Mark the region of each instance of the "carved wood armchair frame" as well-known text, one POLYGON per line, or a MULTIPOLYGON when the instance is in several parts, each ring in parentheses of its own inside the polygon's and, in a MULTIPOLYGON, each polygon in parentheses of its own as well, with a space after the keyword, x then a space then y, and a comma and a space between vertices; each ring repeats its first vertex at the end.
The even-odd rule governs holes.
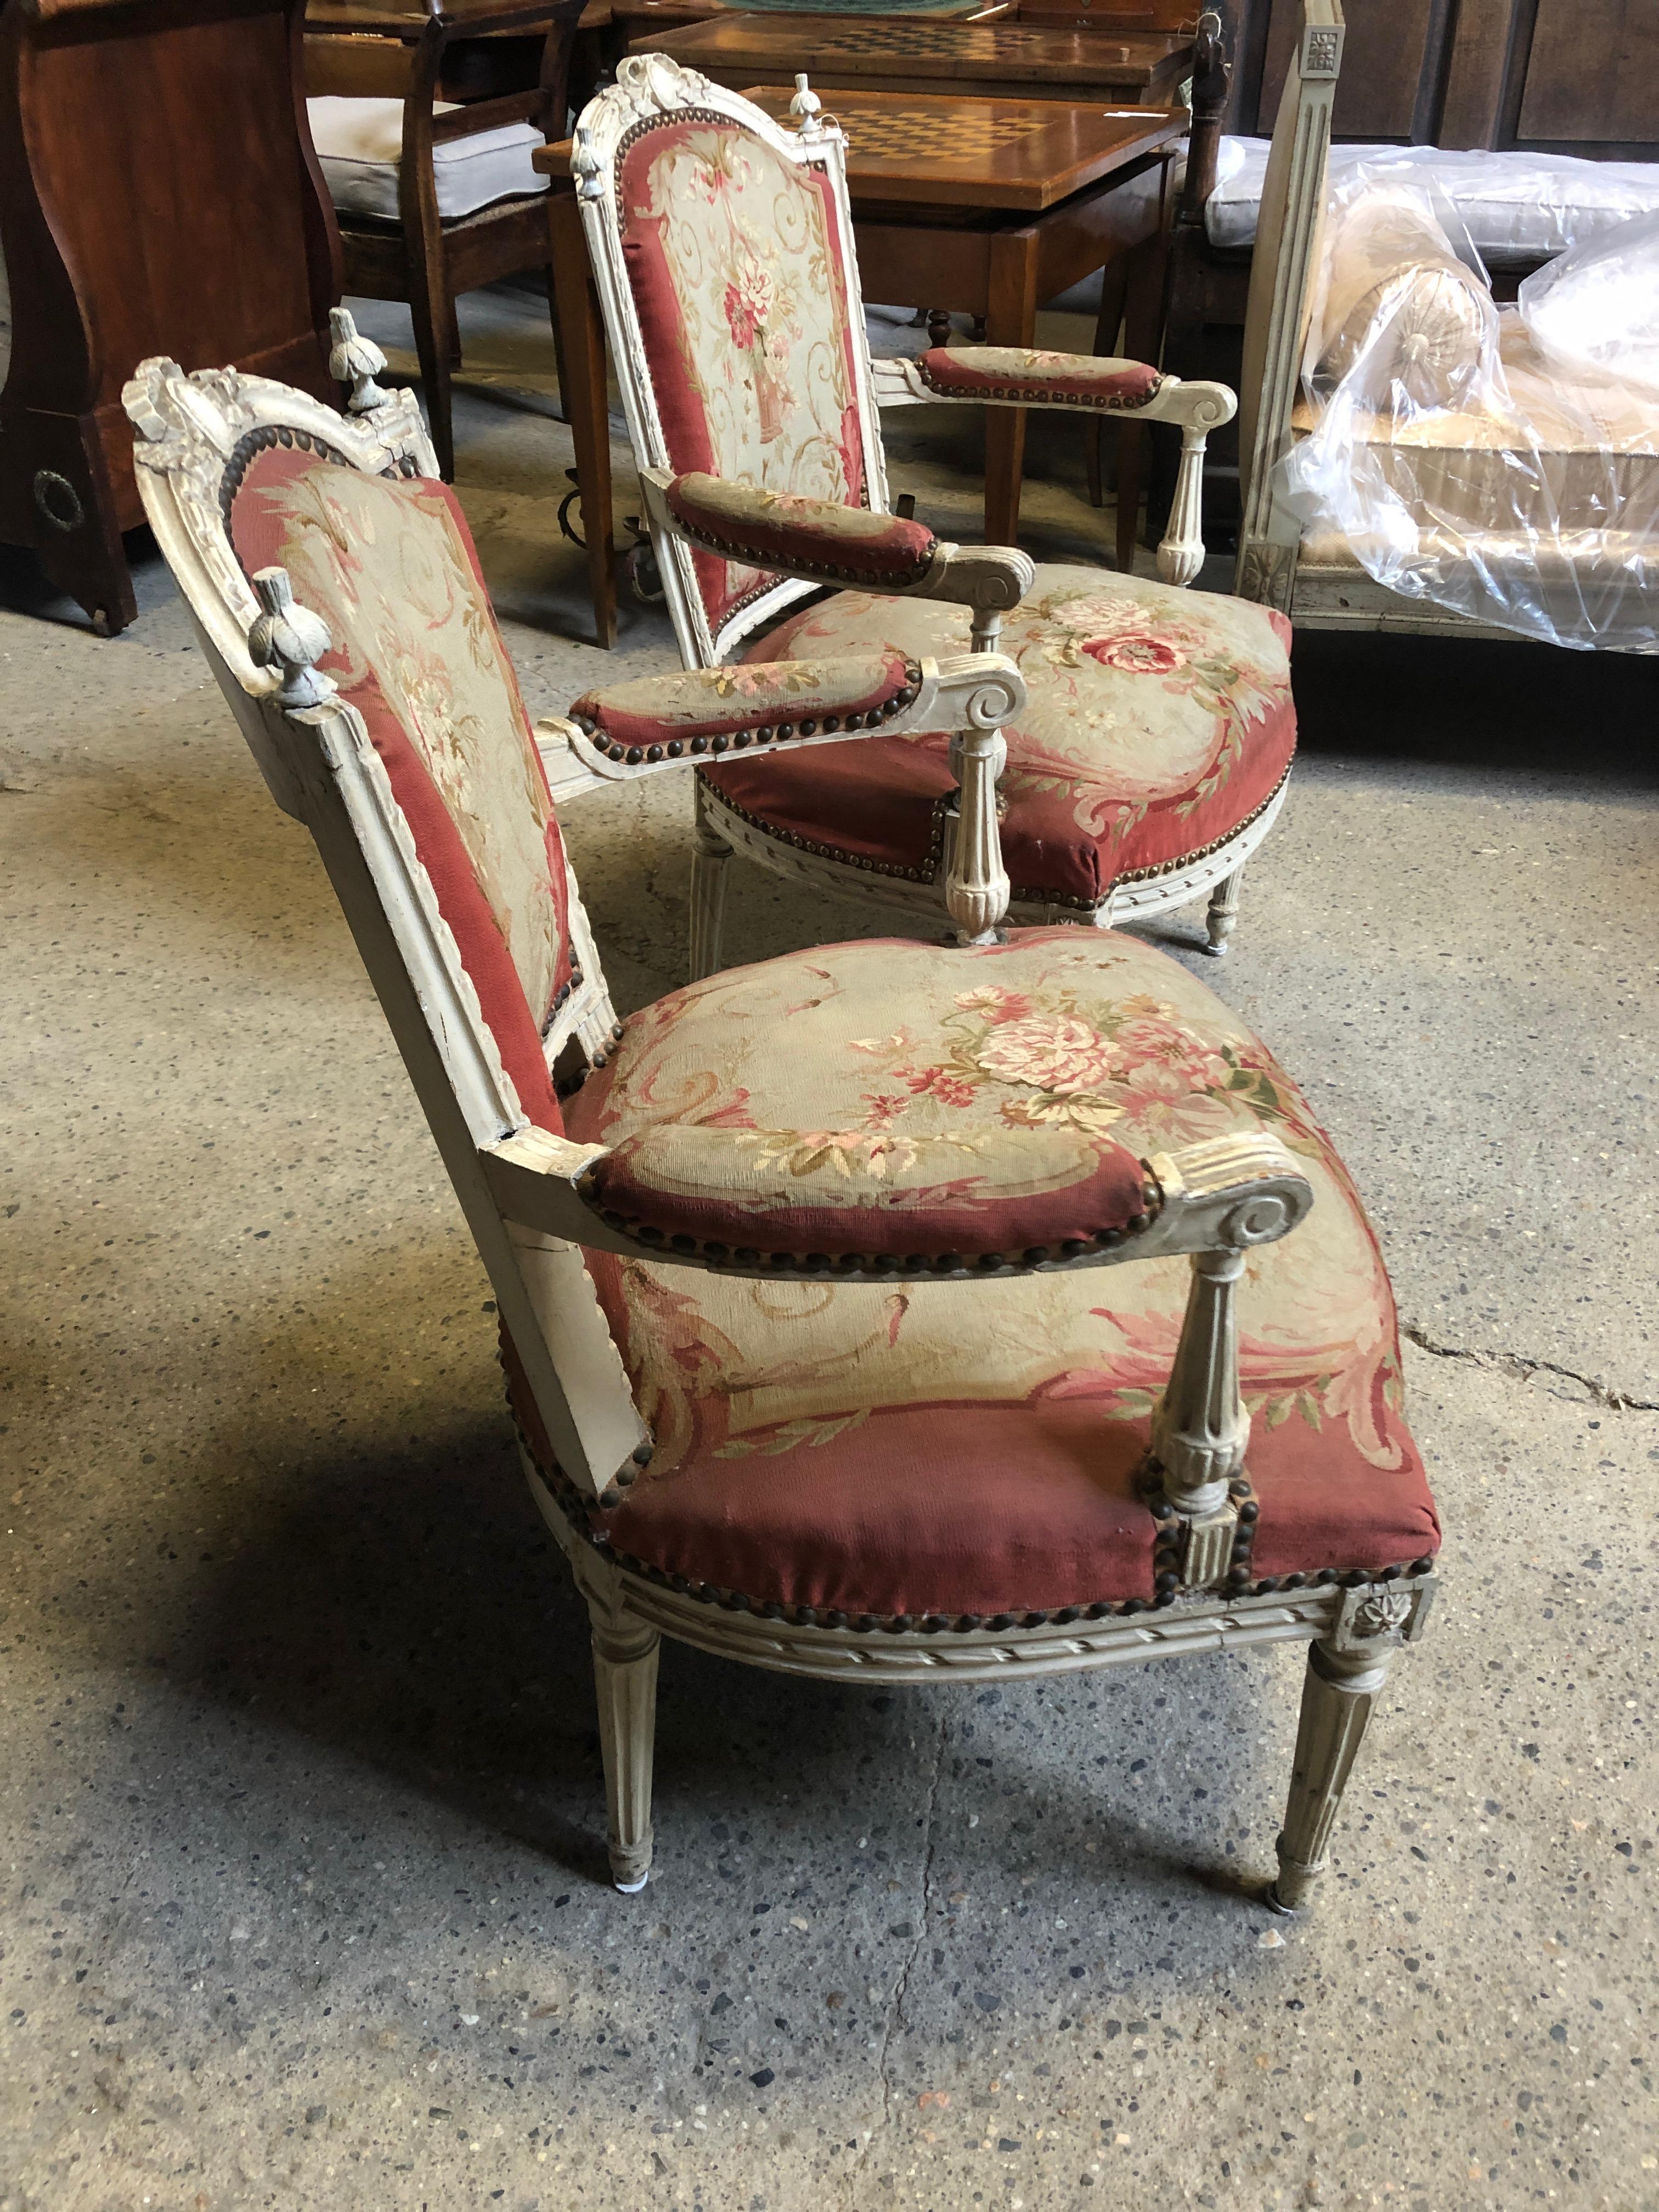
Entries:
MULTIPOLYGON (((835 580, 822 566, 768 556, 777 581, 713 629, 694 581, 691 555, 700 541, 667 504, 671 453, 623 254, 617 204, 617 164, 630 132, 655 118, 689 112, 728 120, 755 136, 782 162, 821 172, 833 199, 849 299, 860 300, 842 131, 799 76, 789 130, 742 97, 659 53, 625 58, 613 84, 587 106, 576 125, 572 166, 592 269, 641 480, 649 525, 678 642, 687 667, 712 667, 835 580)), ((697 848, 691 898, 692 975, 702 976, 717 964, 727 862, 735 850, 776 872, 900 908, 922 928, 939 913, 939 884, 867 872, 774 836, 726 803, 700 778, 696 787, 697 848)), ((1236 918, 1243 865, 1273 826, 1283 790, 1236 834, 1182 867, 1120 878, 1109 898, 1085 917, 1057 903, 1015 901, 1009 917, 1018 924, 1088 920, 1103 929, 1210 897, 1209 951, 1224 952, 1236 918)), ((1066 391, 1059 376, 999 388, 987 376, 972 391, 941 389, 912 361, 872 361, 860 316, 851 331, 854 398, 867 512, 891 511, 878 410, 891 406, 956 404, 1047 407, 1101 419, 1103 399, 1066 391)), ((1204 561, 1200 508, 1205 441, 1234 412, 1234 397, 1224 386, 1164 375, 1149 397, 1113 408, 1121 419, 1177 424, 1182 434, 1176 489, 1157 562, 1164 581, 1189 585, 1204 561)), ((939 544, 927 577, 899 588, 858 576, 857 587, 952 599, 971 606, 973 648, 994 647, 1005 614, 1018 606, 1032 583, 1033 564, 1017 550, 939 544)), ((951 359, 972 365, 981 349, 957 349, 951 359)))
MULTIPOLYGON (((759 1255, 642 1231, 593 1201, 607 1148, 557 1137, 527 1119, 363 718, 316 665, 331 642, 323 622, 295 603, 280 568, 246 576, 231 544, 223 493, 228 471, 253 442, 311 443, 331 459, 379 476, 435 476, 435 459, 411 395, 383 393, 373 380, 379 356, 337 315, 332 368, 353 389, 349 417, 265 380, 147 362, 125 392, 147 514, 186 599, 208 658, 276 802, 314 836, 471 1227, 568 1496, 562 1497, 520 1438, 530 1486, 590 1608, 614 1879, 627 1892, 643 1887, 650 1863, 654 1687, 660 1636, 782 1673, 893 1683, 1004 1680, 1249 1645, 1308 1641, 1312 1647, 1273 1905, 1295 1910, 1323 1867, 1341 1790, 1395 1650, 1419 1632, 1433 1588, 1425 1559, 1401 1571, 1293 1578, 1309 1587, 1255 1591, 1236 1562, 1253 1511, 1243 1474, 1251 1423, 1240 1395, 1236 1291, 1249 1250, 1293 1231, 1312 1200, 1296 1159, 1267 1128, 1211 1139, 1146 1160, 1132 1234, 969 1271, 958 1295, 995 1299, 999 1276, 1028 1265, 1100 1267, 1187 1253, 1193 1270, 1185 1322, 1153 1424, 1156 1598, 992 1620, 846 1621, 682 1582, 595 1540, 570 1501, 613 1498, 651 1444, 585 1263, 584 1247, 685 1267, 775 1279, 759 1255)), ((580 977, 545 1032, 547 1063, 602 1066, 619 1030, 573 872, 568 909, 580 977)), ((974 655, 933 669, 911 710, 964 728, 994 724, 1019 679, 1010 663, 974 655)), ((585 722, 554 716, 538 731, 560 792, 575 788, 604 749, 585 722)), ((690 765, 684 757, 623 765, 631 774, 690 765)))

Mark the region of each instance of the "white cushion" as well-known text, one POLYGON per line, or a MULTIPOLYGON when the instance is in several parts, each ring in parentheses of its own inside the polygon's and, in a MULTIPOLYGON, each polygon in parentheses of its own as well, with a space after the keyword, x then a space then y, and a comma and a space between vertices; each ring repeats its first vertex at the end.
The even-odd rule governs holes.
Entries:
MULTIPOLYGON (((1484 260, 1493 268, 1552 258, 1641 213, 1659 212, 1659 163, 1595 161, 1563 155, 1367 144, 1331 147, 1328 179, 1334 188, 1350 181, 1360 165, 1382 163, 1406 173, 1427 173, 1452 202, 1484 260)), ((1248 247, 1254 240, 1269 143, 1266 138, 1223 137, 1218 161, 1218 183, 1205 210, 1207 235, 1217 247, 1248 247)))
MULTIPOLYGON (((320 96, 307 100, 313 141, 334 204, 343 212, 398 220, 404 103, 397 98, 320 96)), ((532 168, 531 154, 544 143, 541 132, 528 122, 506 125, 434 148, 434 165, 439 214, 446 222, 469 215, 500 199, 546 191, 549 181, 532 168)), ((434 114, 454 112, 455 103, 434 103, 434 114)))

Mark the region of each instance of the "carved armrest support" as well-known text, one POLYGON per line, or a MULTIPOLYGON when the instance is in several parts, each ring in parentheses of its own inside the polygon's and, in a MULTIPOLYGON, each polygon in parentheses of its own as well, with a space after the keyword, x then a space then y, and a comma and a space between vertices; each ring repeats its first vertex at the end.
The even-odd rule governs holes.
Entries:
POLYGON ((945 599, 973 610, 972 645, 980 652, 993 646, 1003 614, 1019 604, 1032 585, 1035 571, 1029 556, 1014 548, 963 547, 938 538, 924 526, 899 516, 769 491, 741 481, 644 468, 641 472, 642 495, 653 531, 709 553, 783 576, 895 596, 945 599))
POLYGON ((916 360, 886 361, 874 366, 875 395, 879 404, 950 402, 1113 414, 1125 420, 1176 423, 1182 428, 1182 447, 1170 520, 1158 551, 1159 574, 1177 586, 1190 583, 1202 565, 1201 501, 1202 459, 1208 433, 1230 420, 1237 410, 1237 397, 1224 385, 1166 375, 1145 365, 1112 358, 1010 348, 933 349, 916 360))
POLYGON ((1240 1391, 1237 1293, 1249 1249, 1278 1240, 1297 1224, 1312 1206, 1312 1189, 1282 1141, 1264 1129, 1218 1139, 1149 1162, 1162 1194, 1162 1249, 1191 1253, 1193 1282, 1170 1382, 1152 1414, 1152 1446, 1167 1496, 1182 1522, 1181 1577, 1189 1588, 1220 1580, 1229 1567, 1240 1508, 1229 1486, 1243 1470, 1250 1426, 1240 1391))

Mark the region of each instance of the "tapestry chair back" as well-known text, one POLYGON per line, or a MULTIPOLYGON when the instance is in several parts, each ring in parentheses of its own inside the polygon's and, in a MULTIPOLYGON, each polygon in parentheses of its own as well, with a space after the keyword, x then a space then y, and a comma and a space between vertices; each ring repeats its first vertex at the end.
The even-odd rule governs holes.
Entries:
MULTIPOLYGON (((646 1435, 576 1247, 511 1222, 479 1171, 480 1150, 532 1133, 556 1152, 564 1131, 555 1071, 575 1079, 612 1047, 616 1018, 562 840, 545 772, 458 502, 443 483, 413 395, 383 393, 356 373, 360 411, 347 418, 283 386, 236 376, 182 378, 171 364, 148 364, 128 389, 153 526, 189 598, 199 636, 275 799, 313 830, 478 1243, 517 1361, 561 1458, 578 1480, 603 1487, 646 1435)), ((350 341, 335 350, 336 374, 353 374, 350 341)))
MULTIPOLYGON (((618 359, 639 365, 620 377, 635 452, 641 465, 744 482, 763 490, 885 513, 888 495, 854 250, 842 140, 833 133, 809 139, 773 123, 749 103, 707 84, 692 106, 679 98, 679 76, 643 57, 634 77, 589 107, 577 131, 574 167, 587 223, 604 226, 606 250, 592 258, 618 359)), ((817 587, 672 540, 658 544, 672 612, 687 661, 706 665, 817 587)))

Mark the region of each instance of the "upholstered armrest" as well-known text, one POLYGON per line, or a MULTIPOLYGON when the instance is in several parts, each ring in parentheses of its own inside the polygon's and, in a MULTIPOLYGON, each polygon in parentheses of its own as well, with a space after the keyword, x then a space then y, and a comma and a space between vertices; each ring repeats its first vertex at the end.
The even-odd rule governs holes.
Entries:
POLYGON ((1076 408, 1092 412, 1144 413, 1167 381, 1155 368, 1131 360, 1012 347, 939 347, 896 365, 900 371, 913 370, 915 381, 929 398, 1035 407, 1076 408))
POLYGON ((675 477, 658 469, 641 471, 642 492, 653 528, 702 550, 781 575, 888 594, 945 599, 974 609, 974 642, 981 648, 991 642, 1002 613, 1018 605, 1034 580, 1030 557, 1013 548, 965 547, 938 539, 926 526, 896 515, 766 490, 745 482, 695 472, 675 477))
POLYGON ((880 653, 828 660, 757 663, 678 672, 595 688, 577 701, 566 716, 544 718, 537 731, 551 775, 559 739, 592 775, 608 781, 623 780, 737 750, 770 750, 859 738, 873 732, 994 727, 1024 706, 1024 683, 1012 661, 994 653, 911 660, 895 649, 880 653))
POLYGON ((1218 1139, 1142 1162, 1123 1147, 1060 1127, 1012 1127, 973 1146, 941 1137, 897 1146, 875 1160, 832 1132, 754 1130, 668 1123, 637 1133, 612 1148, 578 1145, 531 1126, 479 1155, 502 1212, 529 1228, 582 1244, 662 1262, 750 1276, 895 1274, 987 1277, 1194 1252, 1233 1252, 1281 1237, 1307 1212, 1312 1192, 1283 1143, 1267 1132, 1218 1139))
POLYGON ((931 349, 915 360, 887 360, 873 366, 875 395, 879 404, 950 402, 1115 414, 1127 421, 1174 422, 1182 428, 1182 448, 1170 518, 1158 553, 1159 573, 1170 584, 1186 585, 1196 575, 1204 558, 1200 512, 1202 458, 1208 433, 1230 420, 1237 410, 1237 397, 1221 384, 1181 380, 1136 362, 1028 349, 969 347, 931 349))

